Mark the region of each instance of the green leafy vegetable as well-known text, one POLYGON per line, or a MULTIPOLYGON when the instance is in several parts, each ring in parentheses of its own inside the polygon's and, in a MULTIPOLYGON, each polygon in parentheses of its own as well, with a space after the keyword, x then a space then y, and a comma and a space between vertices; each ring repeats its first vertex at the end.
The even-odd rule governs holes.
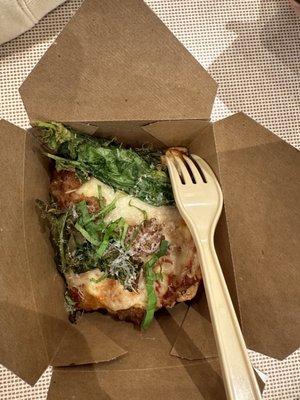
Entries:
POLYGON ((85 241, 82 243, 78 243, 74 251, 73 252, 69 252, 68 257, 67 265, 68 269, 66 270, 79 274, 97 268, 101 269, 100 261, 95 252, 95 246, 89 242, 85 241))
POLYGON ((104 280, 107 276, 106 274, 103 274, 100 278, 96 279, 94 278, 90 278, 90 280, 89 278, 90 282, 97 284, 104 280))
POLYGON ((49 204, 40 200, 36 201, 37 206, 40 210, 42 218, 46 220, 50 229, 51 234, 51 238, 53 246, 56 252, 56 261, 59 268, 61 272, 65 272, 67 263, 66 256, 66 252, 65 245, 69 235, 66 228, 68 217, 69 219, 70 215, 68 211, 64 213, 57 209, 54 204, 49 204))
POLYGON ((102 258, 102 264, 109 277, 117 280, 123 284, 124 288, 130 291, 134 291, 137 286, 139 276, 141 269, 141 265, 133 261, 127 251, 121 247, 121 245, 117 242, 111 242, 106 252, 102 258))
POLYGON ((100 242, 98 237, 96 238, 89 234, 87 230, 78 223, 76 223, 75 226, 76 229, 81 233, 84 238, 92 244, 96 246, 100 245, 100 242))
POLYGON ((102 257, 109 245, 110 239, 114 239, 116 241, 121 243, 123 235, 123 229, 126 223, 124 219, 125 218, 121 218, 108 224, 105 230, 104 236, 101 244, 97 251, 97 253, 98 257, 102 257))
POLYGON ((71 297, 68 291, 66 291, 64 296, 65 300, 65 305, 68 312, 73 313, 76 311, 76 304, 71 297))
POLYGON ((59 246, 59 250, 62 268, 63 269, 65 269, 66 265, 65 253, 64 244, 64 230, 66 222, 68 216, 68 212, 67 211, 64 215, 60 216, 59 220, 58 218, 59 223, 59 227, 60 231, 59 234, 59 242, 58 240, 59 246))
POLYGON ((42 122, 38 121, 33 125, 40 129, 38 137, 41 142, 56 155, 47 155, 55 160, 58 168, 75 170, 78 175, 83 179, 91 175, 116 189, 120 190, 137 197, 150 204, 158 206, 174 203, 173 195, 170 180, 166 170, 160 163, 159 151, 153 152, 145 149, 133 150, 124 148, 106 140, 82 134, 61 124, 53 122, 42 122))
POLYGON ((143 219, 146 220, 148 219, 148 216, 146 211, 132 204, 132 199, 131 199, 128 204, 130 205, 128 206, 135 208, 141 212, 143 216, 143 219))
POLYGON ((98 214, 95 215, 95 218, 100 217, 104 218, 107 215, 116 208, 117 197, 115 197, 114 200, 102 209, 101 210, 98 214))
POLYGON ((161 156, 162 154, 160 150, 157 150, 149 149, 149 147, 143 146, 145 147, 135 149, 135 150, 139 155, 141 157, 150 165, 154 168, 161 169, 163 169, 164 168, 162 164, 161 163, 161 156))
POLYGON ((76 204, 76 210, 79 216, 78 220, 81 224, 85 225, 92 221, 93 217, 89 212, 88 209, 86 201, 82 201, 76 204))
POLYGON ((63 170, 72 171, 76 172, 77 176, 83 181, 86 181, 88 178, 88 173, 81 163, 80 163, 76 161, 66 159, 49 153, 45 153, 46 156, 54 160, 55 160, 56 170, 59 171, 63 170))
POLYGON ((103 218, 115 207, 115 200, 105 207, 105 213, 90 214, 86 202, 82 201, 66 211, 58 210, 55 204, 44 202, 37 199, 37 204, 41 212, 42 217, 45 218, 50 229, 51 239, 54 246, 56 256, 55 257, 59 271, 64 274, 72 271, 75 273, 82 273, 97 268, 104 273, 107 278, 116 279, 125 286, 124 288, 131 291, 135 289, 141 268, 141 264, 133 261, 129 253, 125 248, 124 243, 128 227, 128 225, 123 217, 113 221, 105 222, 103 218))
POLYGON ((101 185, 98 185, 98 196, 100 209, 103 209, 105 206, 105 200, 103 196, 102 197, 102 192, 101 185))
POLYGON ((99 227, 92 221, 94 217, 90 215, 88 209, 87 205, 85 201, 82 201, 76 205, 76 212, 78 213, 79 217, 75 225, 75 227, 82 235, 85 239, 91 243, 96 246, 99 246, 101 242, 99 238, 99 227))
POLYGON ((73 133, 62 124, 61 123, 36 121, 33 125, 34 126, 42 129, 43 135, 43 143, 46 144, 49 149, 56 152, 61 144, 72 141, 73 137, 73 133))
POLYGON ((168 248, 169 242, 163 239, 157 252, 151 256, 151 258, 145 263, 144 268, 145 280, 146 284, 147 296, 148 296, 146 313, 142 323, 142 327, 144 330, 148 328, 151 323, 153 319, 154 315, 156 309, 157 301, 156 295, 154 287, 154 283, 156 280, 156 275, 153 269, 160 257, 166 255, 168 248))
POLYGON ((129 227, 128 223, 124 222, 123 229, 121 236, 120 242, 123 248, 125 247, 125 241, 127 233, 129 227))
POLYGON ((109 229, 108 231, 107 229, 106 231, 103 238, 99 248, 98 247, 97 253, 96 253, 99 258, 103 256, 103 255, 107 249, 109 245, 110 233, 109 229))

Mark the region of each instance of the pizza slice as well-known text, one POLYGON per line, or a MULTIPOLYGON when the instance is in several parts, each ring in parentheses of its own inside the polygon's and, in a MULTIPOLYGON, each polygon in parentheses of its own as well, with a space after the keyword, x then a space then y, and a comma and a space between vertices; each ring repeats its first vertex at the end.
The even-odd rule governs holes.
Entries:
MULTIPOLYGON (((188 229, 174 204, 170 204, 170 194, 161 193, 159 200, 154 193, 147 195, 145 183, 140 184, 141 191, 126 187, 125 178, 120 182, 120 167, 116 170, 116 163, 109 166, 118 176, 112 178, 112 182, 118 182, 118 185, 109 185, 106 172, 104 180, 99 169, 94 177, 95 167, 82 162, 79 169, 72 159, 65 158, 65 148, 49 156, 56 162, 51 179, 50 188, 51 202, 37 201, 50 228, 51 238, 55 251, 58 268, 65 278, 67 289, 66 299, 73 312, 84 311, 106 310, 118 319, 130 321, 148 328, 156 310, 163 307, 173 307, 176 303, 192 299, 196 294, 201 278, 201 273, 195 245, 188 229)), ((160 184, 168 189, 167 174, 162 167, 152 166, 148 171, 142 164, 143 170, 137 180, 147 179, 152 182, 152 171, 159 171, 160 184)), ((139 159, 135 161, 135 168, 139 163, 148 162, 146 157, 130 149, 129 157, 137 155, 139 159)), ((97 143, 98 147, 103 147, 103 142, 97 143)), ((95 138, 91 144, 95 147, 95 138)), ((102 164, 102 168, 109 168, 102 164)))

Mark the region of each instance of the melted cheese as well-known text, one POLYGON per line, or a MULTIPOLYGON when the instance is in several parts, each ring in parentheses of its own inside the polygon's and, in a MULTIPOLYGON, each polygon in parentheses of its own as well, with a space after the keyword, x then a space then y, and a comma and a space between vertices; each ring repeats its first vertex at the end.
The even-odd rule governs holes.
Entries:
POLYGON ((98 197, 99 187, 101 188, 101 194, 105 199, 107 204, 114 200, 116 196, 118 198, 115 209, 108 215, 107 220, 114 220, 120 217, 124 217, 129 224, 132 225, 137 224, 143 221, 143 215, 138 209, 129 205, 129 201, 133 205, 147 212, 148 218, 156 217, 160 221, 167 221, 168 220, 174 224, 176 224, 181 220, 182 220, 178 211, 175 206, 164 206, 158 207, 152 206, 132 196, 126 194, 120 191, 114 191, 114 189, 94 178, 92 178, 82 185, 77 191, 77 193, 89 197, 93 196, 98 197))
MULTIPOLYGON (((84 183, 77 191, 78 194, 82 194, 87 197, 98 196, 100 186, 102 195, 108 205, 117 196, 116 208, 106 217, 107 221, 115 220, 123 216, 129 225, 135 225, 143 222, 143 215, 141 211, 130 205, 133 205, 147 212, 148 218, 156 218, 162 226, 162 232, 165 238, 170 244, 170 253, 159 261, 153 271, 162 273, 163 279, 155 285, 158 301, 156 306, 161 307, 161 300, 168 290, 169 284, 169 277, 174 275, 179 281, 181 276, 186 275, 188 270, 189 276, 200 276, 200 270, 195 248, 192 238, 188 229, 175 206, 167 206, 155 207, 122 192, 116 192, 110 187, 101 182, 95 178, 91 178, 88 182, 84 183)), ((132 307, 145 308, 147 303, 147 295, 143 276, 141 275, 139 280, 137 292, 132 292, 125 290, 121 284, 117 281, 105 278, 96 283, 103 274, 97 269, 80 274, 69 273, 66 277, 69 288, 76 288, 84 299, 82 307, 91 309, 104 308, 114 311, 123 310, 132 307)))

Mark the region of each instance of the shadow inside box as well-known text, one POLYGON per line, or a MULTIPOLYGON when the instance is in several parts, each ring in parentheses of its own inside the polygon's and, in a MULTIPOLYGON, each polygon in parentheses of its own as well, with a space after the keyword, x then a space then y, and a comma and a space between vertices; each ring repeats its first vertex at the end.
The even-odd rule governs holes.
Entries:
MULTIPOLYGON (((0 314, 3 321, 16 320, 20 322, 14 324, 14 333, 18 339, 7 333, 12 329, 9 323, 1 323, 1 332, 0 361, 7 368, 15 373, 24 380, 34 386, 42 372, 49 364, 53 365, 57 364, 64 365, 61 360, 67 357, 64 361, 68 367, 55 367, 49 392, 47 398, 53 400, 64 398, 64 400, 74 399, 74 394, 78 385, 85 386, 81 378, 86 376, 79 373, 69 374, 68 370, 76 371, 76 363, 86 367, 89 371, 87 388, 90 400, 98 399, 109 400, 110 396, 104 391, 99 382, 96 372, 94 371, 95 365, 90 363, 86 364, 86 360, 92 360, 93 356, 91 353, 91 343, 76 325, 71 323, 67 320, 60 320, 49 315, 43 314, 6 302, 0 302, 0 314), (54 350, 52 360, 48 361, 47 356, 44 352, 45 348, 40 343, 41 338, 36 329, 35 323, 38 319, 40 326, 57 326, 59 330, 66 332, 63 338, 57 343, 56 352, 54 350), (65 379, 60 379, 56 380, 56 376, 64 373, 66 373, 65 379), (28 342, 31 342, 31 350, 29 354, 28 342), (72 355, 72 351, 74 355, 74 361, 72 355), (16 358, 12 355, 18 355, 16 358)), ((79 400, 86 400, 85 391, 81 387, 79 400)), ((86 325, 88 329, 94 325, 89 323, 86 325)), ((119 349, 117 349, 116 357, 119 357, 119 349)), ((101 334, 99 333, 98 341, 101 341, 101 334)), ((85 326, 82 331, 86 333, 85 326)), ((48 344, 47 349, 51 349, 48 344)))
MULTIPOLYGON (((210 400, 211 399, 226 400, 224 388, 217 357, 206 358, 205 354, 200 351, 199 347, 195 344, 190 336, 182 329, 178 330, 178 323, 173 319, 171 314, 168 310, 164 308, 157 313, 157 320, 162 330, 168 339, 171 346, 172 347, 176 345, 176 338, 180 336, 180 342, 184 342, 184 346, 189 349, 189 353, 195 354, 195 358, 194 360, 183 357, 178 352, 178 355, 173 354, 171 355, 177 357, 180 361, 186 372, 202 396, 201 398, 210 400)), ((196 304, 196 300, 191 302, 190 306, 196 304)))
POLYGON ((171 348, 170 354, 178 359, 203 398, 209 400, 211 399, 226 400, 225 392, 214 339, 208 308, 203 283, 201 283, 196 295, 192 300, 184 302, 187 307, 185 316, 179 324, 174 318, 172 314, 172 309, 162 308, 156 314, 157 321, 168 340, 170 344, 171 348), (210 338, 203 348, 203 342, 207 342, 207 333, 202 326, 197 325, 199 329, 199 336, 195 336, 188 326, 191 320, 196 313, 200 319, 204 321, 204 325, 208 327, 210 338))

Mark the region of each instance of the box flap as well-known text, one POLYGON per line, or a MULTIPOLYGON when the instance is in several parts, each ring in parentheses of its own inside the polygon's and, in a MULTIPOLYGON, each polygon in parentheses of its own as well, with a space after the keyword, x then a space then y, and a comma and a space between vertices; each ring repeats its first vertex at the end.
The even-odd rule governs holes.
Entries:
POLYGON ((202 360, 206 359, 217 358, 218 355, 211 323, 207 302, 205 296, 203 287, 198 293, 196 298, 192 302, 185 319, 184 320, 175 342, 171 351, 171 355, 190 360, 202 360))
POLYGON ((29 265, 32 287, 39 316, 39 320, 42 330, 48 355, 48 360, 51 360, 69 324, 67 320, 67 312, 64 306, 64 284, 56 268, 53 251, 49 238, 49 234, 44 221, 40 219, 39 211, 35 208, 35 199, 48 199, 49 191, 48 160, 42 156, 40 147, 35 138, 30 134, 26 134, 25 161, 24 186, 23 194, 24 202, 23 208, 25 229, 24 234, 26 243, 28 264, 29 265))
POLYGON ((134 329, 131 324, 120 322, 116 323, 110 316, 98 315, 99 324, 104 334, 110 334, 110 338, 129 352, 115 362, 76 367, 64 369, 54 369, 48 399, 71 399, 76 393, 76 400, 106 398, 138 400, 142 398, 148 399, 159 398, 185 399, 226 400, 217 360, 215 358, 208 361, 190 361, 170 356, 170 351, 178 333, 183 319, 187 310, 187 305, 179 304, 175 308, 158 311, 154 321, 148 331, 144 332, 134 329))
POLYGON ((162 310, 158 312, 155 319, 149 329, 144 332, 136 328, 131 324, 124 322, 116 321, 109 316, 97 314, 97 320, 103 334, 107 336, 128 353, 113 363, 98 364, 93 368, 102 369, 116 370, 142 369, 157 368, 161 367, 164 368, 181 364, 176 357, 170 357, 170 352, 188 308, 186 304, 179 304, 174 309, 166 310, 162 310))
POLYGON ((176 145, 177 146, 181 146, 188 147, 191 143, 205 126, 209 124, 209 121, 199 120, 187 120, 167 121, 157 121, 143 126, 143 130, 147 132, 157 139, 166 146, 169 147, 176 145))
POLYGON ((34 295, 33 285, 30 270, 25 236, 24 191, 25 155, 26 136, 24 131, 1 119, 0 125, 1 149, 0 147, 1 180, 2 186, 0 206, 1 262, 0 295, 1 314, 0 345, 0 362, 30 384, 34 384, 48 365, 48 355, 34 295))
MULTIPOLYGON (((184 316, 188 307, 184 304, 178 304, 175 308, 158 312, 154 323, 146 333, 134 329, 130 324, 118 322, 118 327, 109 316, 97 315, 99 324, 105 333, 111 333, 111 337, 129 351, 127 354, 116 362, 66 368, 54 368, 47 400, 71 400, 75 397, 79 400, 94 399, 139 400, 143 398, 148 400, 170 398, 177 400, 188 399, 225 400, 226 398, 217 358, 212 356, 209 360, 191 361, 176 357, 170 357, 169 351, 177 336, 184 316)), ((185 346, 192 346, 190 338, 186 336, 185 346)), ((258 378, 261 389, 264 385, 258 378)))
POLYGON ((243 331, 248 348, 276 358, 284 358, 299 347, 300 318, 296 318, 300 313, 300 272, 299 268, 300 252, 300 217, 299 213, 300 195, 299 187, 300 167, 300 153, 294 148, 244 114, 240 113, 214 124, 215 141, 218 157, 220 177, 224 198, 226 216, 237 289, 243 331))
POLYGON ((39 145, 31 135, 2 119, 0 123, 0 135, 2 142, 0 158, 2 175, 1 179, 4 189, 1 195, 1 265, 0 298, 2 324, 1 331, 0 362, 30 384, 34 384, 52 360, 52 365, 65 365, 97 362, 111 360, 127 353, 101 331, 95 324, 96 314, 88 316, 76 326, 69 324, 64 304, 64 283, 57 271, 53 259, 53 251, 45 228, 35 207, 35 198, 47 199, 49 182, 46 160, 41 155, 39 145))
POLYGON ((101 325, 101 320, 98 313, 85 314, 76 324, 68 324, 65 334, 58 348, 56 353, 51 361, 51 366, 63 366, 78 365, 111 361, 126 354, 127 352, 119 346, 105 334, 102 332, 101 325))
POLYGON ((143 120, 147 121, 179 119, 209 119, 216 91, 216 83, 149 8, 142 0, 86 0, 81 7, 19 89, 30 119, 49 119, 66 122, 81 121, 112 121, 143 120))

